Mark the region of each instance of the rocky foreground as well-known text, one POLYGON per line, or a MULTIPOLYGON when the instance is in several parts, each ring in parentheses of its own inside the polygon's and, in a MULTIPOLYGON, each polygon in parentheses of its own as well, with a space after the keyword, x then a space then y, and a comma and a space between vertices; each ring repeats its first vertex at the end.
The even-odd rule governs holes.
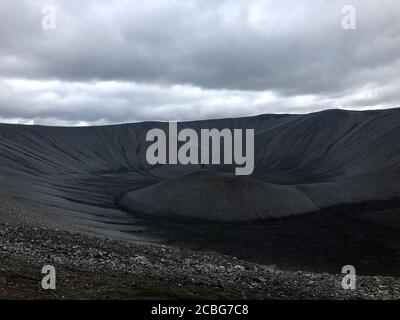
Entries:
POLYGON ((150 299, 154 298, 169 299, 400 299, 400 279, 389 277, 357 277, 357 289, 353 291, 341 289, 342 276, 324 273, 320 274, 304 272, 286 272, 274 270, 270 267, 241 261, 233 257, 225 256, 210 252, 197 252, 164 246, 148 245, 122 241, 113 241, 44 226, 39 227, 19 222, 4 222, 0 223, 0 299, 150 299), (42 290, 40 286, 42 277, 41 270, 43 265, 54 265, 57 273, 57 289, 53 291, 42 290))

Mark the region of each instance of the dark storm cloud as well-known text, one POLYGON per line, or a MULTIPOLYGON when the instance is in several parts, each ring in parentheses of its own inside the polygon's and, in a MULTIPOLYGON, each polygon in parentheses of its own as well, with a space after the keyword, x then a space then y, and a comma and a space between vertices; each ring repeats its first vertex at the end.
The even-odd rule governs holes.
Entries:
POLYGON ((304 112, 333 107, 387 107, 398 101, 396 92, 390 89, 399 85, 400 29, 400 7, 396 0, 342 1, 182 1, 76 1, 3 1, 0 6, 0 117, 6 119, 53 119, 69 123, 116 122, 149 119, 186 119, 204 117, 236 116, 266 112, 304 112), (54 5, 57 13, 57 28, 53 31, 41 29, 42 5, 54 5), (357 9, 357 30, 344 31, 341 24, 343 6, 351 4, 357 9), (23 85, 23 79, 32 81, 24 84, 43 84, 41 89, 31 91, 23 85), (367 94, 364 89, 374 93, 367 94))

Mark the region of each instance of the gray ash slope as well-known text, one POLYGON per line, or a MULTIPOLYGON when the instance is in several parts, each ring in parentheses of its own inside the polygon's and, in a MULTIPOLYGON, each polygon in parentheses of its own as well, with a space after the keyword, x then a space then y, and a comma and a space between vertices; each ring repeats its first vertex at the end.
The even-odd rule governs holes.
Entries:
MULTIPOLYGON (((175 185, 176 176, 190 173, 197 168, 181 166, 151 166, 146 163, 145 156, 146 146, 145 137, 147 130, 156 127, 167 129, 166 123, 147 122, 143 123, 96 127, 72 128, 12 125, 0 124, 0 194, 11 198, 22 208, 49 218, 67 222, 86 229, 121 237, 129 237, 144 230, 142 225, 133 216, 122 210, 116 204, 120 198, 132 196, 138 190, 168 180, 175 185)), ((179 124, 179 129, 189 127, 198 130, 202 128, 255 128, 255 170, 251 178, 253 184, 267 186, 266 193, 268 188, 290 190, 303 197, 306 204, 295 204, 296 209, 285 210, 284 204, 286 193, 274 206, 282 216, 288 213, 300 213, 342 203, 392 199, 400 195, 400 109, 361 112, 333 110, 304 115, 263 115, 255 117, 187 122, 179 124)), ((220 171, 232 171, 232 167, 219 166, 210 169, 220 171)), ((247 220, 253 218, 253 214, 243 213, 247 217, 234 220, 247 220)), ((123 207, 136 211, 129 203, 123 207)), ((258 213, 258 217, 265 218, 269 216, 258 213)), ((165 190, 167 198, 169 190, 165 190)))

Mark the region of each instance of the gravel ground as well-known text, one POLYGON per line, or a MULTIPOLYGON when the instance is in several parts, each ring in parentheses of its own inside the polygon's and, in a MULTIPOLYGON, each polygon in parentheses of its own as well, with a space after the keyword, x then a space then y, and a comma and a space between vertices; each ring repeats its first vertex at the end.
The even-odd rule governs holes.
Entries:
POLYGON ((164 246, 137 244, 131 242, 110 240, 42 226, 35 226, 13 221, 15 222, 0 222, 0 298, 5 299, 148 299, 158 298, 165 299, 400 299, 400 279, 389 277, 357 277, 357 287, 355 291, 341 289, 342 275, 302 272, 285 272, 274 270, 270 267, 246 262, 230 257, 210 252, 199 252, 164 246), (53 265, 57 272, 57 289, 53 291, 45 291, 40 288, 41 268, 48 264, 53 265))

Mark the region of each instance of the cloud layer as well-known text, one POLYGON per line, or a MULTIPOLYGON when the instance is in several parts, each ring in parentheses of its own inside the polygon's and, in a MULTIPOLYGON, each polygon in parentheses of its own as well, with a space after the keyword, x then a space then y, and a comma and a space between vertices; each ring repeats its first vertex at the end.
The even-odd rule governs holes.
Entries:
POLYGON ((3 0, 0 4, 0 121, 30 123, 73 125, 113 123, 146 120, 180 120, 251 115, 262 113, 308 112, 329 108, 360 109, 398 107, 400 80, 400 6, 396 0, 342 1, 226 1, 164 1, 160 0, 140 1, 73 0, 65 1, 19 1, 3 0), (351 4, 357 9, 357 30, 344 30, 341 26, 343 6, 351 4), (43 5, 53 5, 56 10, 56 30, 44 30, 41 26, 43 5))

